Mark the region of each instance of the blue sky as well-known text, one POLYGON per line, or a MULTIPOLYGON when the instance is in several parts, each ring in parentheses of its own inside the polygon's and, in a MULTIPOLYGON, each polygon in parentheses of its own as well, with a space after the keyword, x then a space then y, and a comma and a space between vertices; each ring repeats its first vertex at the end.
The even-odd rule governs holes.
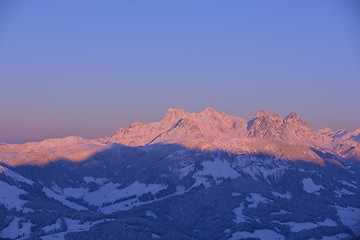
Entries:
POLYGON ((353 129, 360 128, 359 94, 360 87, 360 4, 356 1, 325 0, 313 1, 114 1, 4 1, 0 2, 0 139, 9 142, 19 142, 71 135, 79 135, 85 137, 98 137, 112 134, 116 129, 136 120, 147 122, 161 119, 169 107, 183 108, 189 111, 200 111, 207 106, 212 106, 220 111, 248 118, 261 108, 284 115, 295 110, 315 129, 324 127, 353 129))

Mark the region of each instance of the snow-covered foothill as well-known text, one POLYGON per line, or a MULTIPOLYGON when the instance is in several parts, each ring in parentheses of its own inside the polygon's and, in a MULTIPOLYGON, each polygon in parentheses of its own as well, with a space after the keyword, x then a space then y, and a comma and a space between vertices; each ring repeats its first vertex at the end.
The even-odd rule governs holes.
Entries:
POLYGON ((29 184, 29 185, 33 185, 34 183, 33 181, 27 178, 26 178, 15 172, 6 167, 0 166, 0 175, 1 173, 7 176, 12 178, 17 181, 29 184))
POLYGON ((271 192, 274 196, 287 199, 291 199, 292 198, 292 194, 291 193, 287 191, 286 193, 281 193, 273 191, 271 192))
POLYGON ((343 233, 339 233, 341 234, 337 234, 332 236, 324 236, 320 239, 323 240, 342 240, 351 239, 351 236, 349 234, 343 233))
POLYGON ((343 188, 339 190, 335 190, 334 192, 336 195, 334 196, 338 197, 342 197, 348 195, 355 195, 355 193, 348 190, 344 188, 343 188))
POLYGON ((87 208, 76 203, 70 201, 66 199, 66 197, 57 193, 52 190, 48 188, 44 187, 42 190, 48 197, 60 202, 64 205, 76 210, 80 211, 83 210, 88 210, 87 208))
POLYGON ((148 217, 150 217, 154 219, 157 219, 157 215, 156 214, 149 210, 145 212, 145 215, 148 217))
POLYGON ((349 227, 356 235, 360 235, 360 208, 352 207, 348 206, 348 207, 335 206, 336 210, 341 222, 345 225, 349 227))
POLYGON ((65 236, 67 233, 76 232, 88 231, 91 227, 100 223, 109 222, 107 221, 111 221, 114 219, 105 219, 92 222, 83 222, 82 224, 80 220, 65 218, 64 219, 67 229, 65 232, 63 232, 47 235, 41 237, 42 240, 64 239, 65 239, 65 236))
POLYGON ((32 226, 31 222, 27 221, 23 221, 25 220, 17 217, 15 217, 9 224, 7 227, 0 231, 0 238, 5 239, 7 238, 12 239, 27 239, 27 238, 31 233, 31 226, 32 226), (22 221, 21 225, 20 222, 20 221, 22 221))
POLYGON ((245 209, 244 204, 245 203, 240 203, 242 204, 238 207, 234 209, 233 210, 234 214, 235 213, 236 218, 234 220, 235 223, 239 223, 248 221, 249 218, 244 215, 243 210, 245 209))
POLYGON ((322 185, 318 185, 314 183, 314 181, 310 178, 304 178, 302 181, 303 186, 303 190, 307 192, 307 193, 319 195, 320 194, 319 191, 323 189, 325 189, 322 185))
POLYGON ((335 222, 335 221, 330 218, 326 218, 325 220, 321 222, 317 222, 318 225, 321 226, 335 227, 339 225, 335 222))
POLYGON ((130 201, 137 201, 138 197, 145 193, 150 193, 155 194, 162 190, 167 188, 167 186, 162 184, 149 184, 141 183, 135 180, 132 184, 124 188, 119 189, 121 186, 121 184, 111 182, 101 187, 97 190, 89 193, 85 193, 83 198, 90 204, 96 206, 101 206, 105 203, 110 203, 114 202, 118 200, 130 198, 130 200, 124 200, 124 202, 130 201))
POLYGON ((111 180, 104 178, 96 178, 89 176, 86 177, 83 177, 84 181, 87 183, 95 183, 99 185, 103 185, 107 182, 111 180))
POLYGON ((319 226, 334 227, 338 226, 338 224, 333 220, 329 218, 326 218, 324 221, 320 222, 286 222, 272 221, 282 225, 286 225, 290 227, 290 231, 295 233, 316 228, 319 226))
POLYGON ((185 177, 195 170, 195 166, 194 164, 190 164, 188 165, 183 167, 178 171, 180 172, 179 177, 181 179, 185 178, 185 177))
POLYGON ((209 181, 209 177, 211 178, 210 180, 214 180, 216 184, 220 184, 222 181, 222 179, 228 179, 226 178, 234 179, 239 178, 240 174, 232 168, 229 162, 218 159, 214 159, 214 161, 206 161, 202 162, 203 169, 199 171, 196 172, 193 176, 196 180, 194 187, 202 184, 206 187, 210 187, 211 185, 209 181))
POLYGON ((85 194, 87 194, 89 191, 89 189, 85 188, 77 187, 79 188, 72 188, 68 187, 63 189, 63 195, 66 197, 72 197, 78 199, 83 198, 85 194))
POLYGON ((267 229, 263 229, 261 230, 256 230, 253 232, 239 231, 232 234, 231 238, 228 239, 230 240, 249 239, 249 238, 253 239, 268 240, 285 240, 285 237, 282 235, 272 230, 267 229))
POLYGON ((346 186, 356 189, 358 189, 358 188, 355 184, 347 182, 348 181, 343 180, 339 180, 339 182, 346 186))
POLYGON ((259 203, 269 203, 273 201, 269 199, 264 197, 259 193, 249 193, 249 196, 246 197, 246 199, 249 203, 250 202, 252 203, 247 206, 250 208, 257 208, 259 203))
POLYGON ((290 214, 291 214, 293 213, 282 209, 277 212, 270 213, 273 215, 290 214))
POLYGON ((295 233, 300 232, 304 230, 308 230, 310 229, 317 228, 318 226, 318 224, 310 222, 285 222, 273 221, 282 225, 286 225, 290 227, 290 231, 295 233))
POLYGON ((0 196, 0 204, 3 204, 6 208, 10 210, 14 208, 18 211, 24 210, 23 209, 23 207, 26 202, 25 200, 20 199, 20 195, 25 194, 27 193, 24 190, 17 187, 9 184, 0 180, 0 191, 1 189, 0 196))
POLYGON ((45 233, 49 233, 49 232, 57 230, 61 230, 61 220, 59 217, 54 224, 48 225, 42 228, 42 229, 45 233))

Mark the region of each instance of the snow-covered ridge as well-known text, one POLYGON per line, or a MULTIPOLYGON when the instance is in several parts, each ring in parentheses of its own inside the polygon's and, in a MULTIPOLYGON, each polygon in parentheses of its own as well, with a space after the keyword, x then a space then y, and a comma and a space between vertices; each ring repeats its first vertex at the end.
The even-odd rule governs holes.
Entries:
POLYGON ((15 166, 21 164, 35 164, 39 165, 47 163, 57 159, 64 159, 72 161, 81 161, 98 152, 106 149, 109 147, 96 141, 74 136, 68 136, 70 137, 49 139, 39 142, 30 142, 23 144, 8 144, 0 146, 0 157, 1 161, 9 165, 15 166))
POLYGON ((275 113, 269 113, 265 110, 259 111, 249 120, 219 112, 209 106, 201 112, 197 113, 187 112, 182 109, 178 109, 170 108, 163 119, 159 122, 145 123, 136 122, 125 128, 121 128, 112 136, 106 139, 105 143, 119 143, 130 146, 144 146, 157 143, 173 143, 180 144, 186 147, 212 150, 214 149, 240 153, 265 153, 277 156, 287 155, 291 158, 293 154, 289 150, 299 149, 303 147, 302 154, 297 154, 297 158, 309 160, 314 159, 320 161, 318 156, 312 151, 307 148, 314 148, 324 152, 329 152, 340 157, 349 158, 360 158, 360 148, 359 143, 355 141, 356 135, 350 135, 343 130, 340 130, 336 133, 330 129, 314 131, 310 128, 308 123, 299 117, 297 113, 293 112, 288 115, 284 118, 275 113), (343 137, 339 137, 342 133, 343 137))

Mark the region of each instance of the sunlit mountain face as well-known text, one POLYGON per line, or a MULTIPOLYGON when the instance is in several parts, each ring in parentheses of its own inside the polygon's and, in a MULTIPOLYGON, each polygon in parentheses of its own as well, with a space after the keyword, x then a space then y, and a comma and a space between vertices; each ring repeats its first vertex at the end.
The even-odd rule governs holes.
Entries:
POLYGON ((21 144, 0 143, 0 239, 248 239, 352 239, 360 235, 360 129, 353 132, 328 129, 312 130, 307 123, 294 112, 285 117, 261 110, 249 120, 219 112, 209 107, 199 113, 192 113, 179 109, 169 109, 164 118, 159 122, 147 123, 136 122, 125 128, 121 128, 112 136, 95 139, 85 139, 75 136, 21 144))

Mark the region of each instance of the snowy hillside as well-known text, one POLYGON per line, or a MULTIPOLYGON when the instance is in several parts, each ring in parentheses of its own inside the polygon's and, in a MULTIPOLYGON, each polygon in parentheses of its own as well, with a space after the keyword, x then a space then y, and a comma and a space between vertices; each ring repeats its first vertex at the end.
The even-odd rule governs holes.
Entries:
POLYGON ((78 137, 70 137, 23 144, 8 144, 0 146, 0 239, 120 239, 230 239, 350 239, 360 235, 360 171, 358 131, 351 133, 326 129, 314 131, 294 112, 284 118, 262 110, 249 120, 220 113, 210 107, 199 113, 190 113, 177 109, 169 109, 162 121, 146 124, 137 122, 126 128, 120 128, 114 136, 97 140, 89 140, 78 137))

